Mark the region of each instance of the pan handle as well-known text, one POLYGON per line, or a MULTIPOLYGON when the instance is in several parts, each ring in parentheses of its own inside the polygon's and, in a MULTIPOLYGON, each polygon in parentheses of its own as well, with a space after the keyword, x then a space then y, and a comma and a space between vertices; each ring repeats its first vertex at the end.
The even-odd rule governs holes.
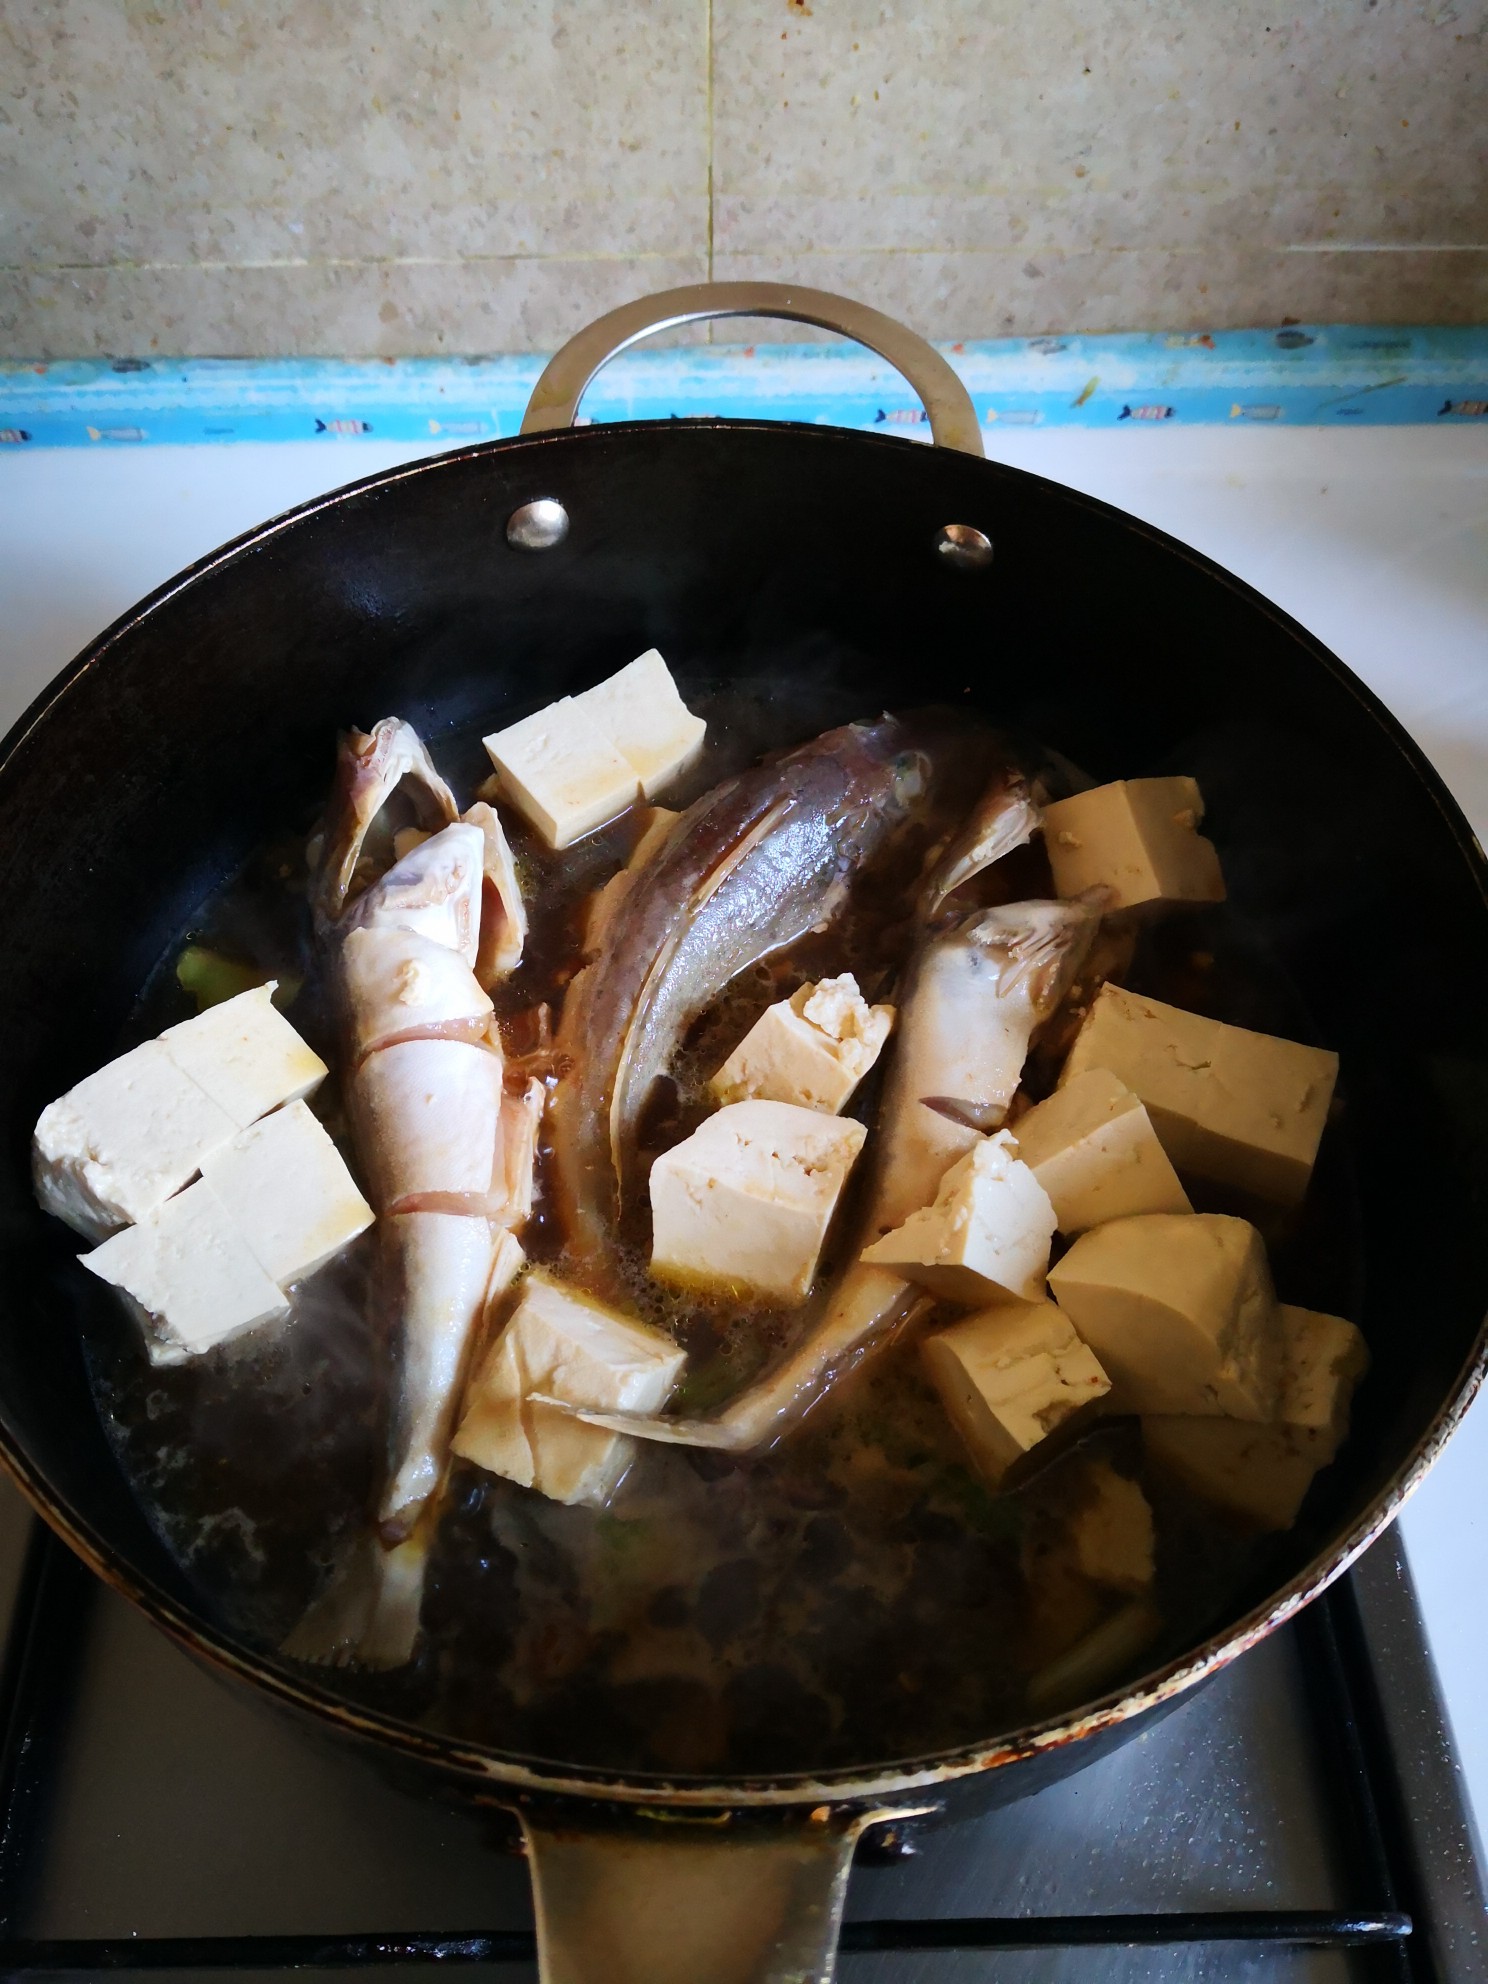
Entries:
POLYGON ((830 1984, 852 1852, 863 1831, 874 1823, 933 1810, 922 1805, 907 1811, 846 1811, 826 1806, 751 1823, 726 1813, 721 1821, 679 1813, 661 1818, 625 1813, 608 1822, 521 1810, 533 1886, 541 1984, 830 1984))
POLYGON ((624 349, 657 332, 697 321, 738 316, 772 317, 810 324, 848 337, 876 352, 905 378, 925 406, 935 444, 980 457, 985 450, 971 398, 953 368, 926 340, 875 309, 838 295, 794 285, 758 282, 692 284, 641 298, 606 314, 572 337, 551 360, 536 384, 519 431, 525 435, 569 427, 574 421, 580 399, 597 372, 624 349))

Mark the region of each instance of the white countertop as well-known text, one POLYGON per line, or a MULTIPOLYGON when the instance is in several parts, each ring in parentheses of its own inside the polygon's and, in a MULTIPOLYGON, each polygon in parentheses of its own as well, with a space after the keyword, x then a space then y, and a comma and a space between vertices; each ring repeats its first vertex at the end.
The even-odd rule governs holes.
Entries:
MULTIPOLYGON (((1109 432, 1074 429, 990 433, 989 453, 1117 503, 1212 555, 1297 617, 1356 670, 1414 733, 1447 780, 1480 835, 1488 840, 1488 430, 1403 428, 1262 430, 1214 426, 1109 432)), ((426 447, 361 441, 46 451, 0 458, 0 730, 108 622, 175 571, 256 523, 322 490, 430 452, 426 447)), ((1488 1397, 1481 1399, 1402 1522, 1480 1829, 1488 1834, 1488 1690, 1482 1689, 1488 1614, 1488 1397)))

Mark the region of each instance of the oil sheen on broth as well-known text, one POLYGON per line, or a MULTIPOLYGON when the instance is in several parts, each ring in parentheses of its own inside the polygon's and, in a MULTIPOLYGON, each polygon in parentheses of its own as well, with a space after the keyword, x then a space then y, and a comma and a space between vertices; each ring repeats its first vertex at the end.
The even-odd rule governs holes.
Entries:
MULTIPOLYGON (((471 1743, 621 1771, 721 1775, 847 1768, 983 1742, 1114 1685, 1216 1626, 1265 1575, 1271 1546, 1247 1541, 1193 1501, 1146 1477, 1135 1423, 1113 1419, 990 1492, 975 1475, 921 1369, 915 1341, 898 1342, 841 1383, 773 1450, 742 1457, 644 1443, 607 1510, 564 1506, 458 1461, 447 1490, 414 1664, 391 1675, 320 1669, 323 1685, 471 1743), (1140 1479, 1155 1514, 1158 1576, 1147 1626, 1097 1674, 1069 1656, 1127 1602, 1082 1577, 1068 1547, 1068 1518, 1104 1466, 1140 1479)), ((298 1289, 291 1321, 271 1335, 174 1369, 151 1369, 132 1330, 106 1304, 89 1313, 87 1346, 98 1404, 138 1498, 210 1612, 261 1648, 275 1648, 366 1516, 377 1491, 389 1410, 389 1366, 369 1297, 372 1234, 298 1289)), ((908 896, 927 839, 905 839, 845 924, 777 953, 735 982, 693 1029, 641 1121, 642 1143, 654 1152, 688 1134, 706 1110, 702 1084, 767 1004, 822 974, 853 970, 866 997, 890 998, 907 931, 908 896)), ((302 987, 290 1010, 295 1024, 334 1065, 336 1043, 313 975, 302 831, 263 850, 196 917, 191 937, 302 987)), ((1222 906, 1173 913, 1145 933, 1127 981, 1162 999, 1280 1032, 1297 1017, 1285 980, 1222 906)), ((695 1415, 722 1403, 791 1340, 791 1316, 662 1289, 647 1273, 644 1223, 623 1234, 626 1290, 636 1312, 672 1334, 691 1354, 676 1406, 695 1415)), ((514 831, 532 925, 524 964, 495 997, 504 1019, 559 1000, 576 967, 586 902, 627 853, 624 822, 555 857, 514 831)), ((862 713, 838 695, 782 697, 692 698, 709 720, 709 745, 681 800, 759 756, 862 713)), ((1353 1197, 1325 1160, 1297 1229, 1272 1238, 1278 1271, 1297 1299, 1348 1311, 1353 1197)), ((1050 892, 1041 854, 1024 849, 992 871, 981 899, 1008 901, 1050 892)), ((189 1010, 174 978, 175 946, 142 997, 133 1037, 151 1034, 189 1010)), ((563 1271, 565 1241, 541 1182, 536 1212, 522 1239, 529 1257, 563 1271)), ((871 1125, 879 1086, 871 1076, 849 1108, 871 1125)), ((442 764, 476 764, 468 742, 440 746, 442 764)), ((1036 1094, 1054 1070, 1036 1051, 1026 1079, 1036 1094)), ((338 1099, 330 1083, 316 1106, 338 1133, 338 1099)), ((852 1230, 848 1204, 833 1233, 852 1230)))

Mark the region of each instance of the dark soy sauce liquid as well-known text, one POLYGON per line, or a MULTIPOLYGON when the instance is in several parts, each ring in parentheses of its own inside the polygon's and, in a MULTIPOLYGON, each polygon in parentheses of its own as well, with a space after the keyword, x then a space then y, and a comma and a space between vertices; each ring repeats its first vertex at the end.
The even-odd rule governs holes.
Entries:
MULTIPOLYGON (((452 1468, 425 1591, 423 1639, 412 1665, 391 1675, 317 1669, 321 1682, 369 1705, 508 1752, 622 1771, 724 1776, 866 1766, 986 1741, 1104 1692, 1196 1642, 1258 1581, 1275 1546, 1251 1539, 1146 1469, 1135 1422, 1110 1419, 1062 1441, 996 1494, 978 1480, 921 1371, 916 1341, 900 1341, 865 1362, 770 1451, 743 1457, 643 1444, 607 1510, 562 1506, 462 1462, 452 1468), (1106 1468, 1139 1480, 1156 1516, 1157 1580, 1147 1608, 1081 1574, 1069 1527, 1106 1468)), ((178 1369, 153 1370, 123 1317, 100 1316, 87 1345, 99 1408, 140 1501, 216 1618, 258 1647, 275 1648, 362 1527, 380 1489, 397 1352, 374 1324, 372 1234, 298 1289, 288 1323, 178 1369)), ((867 998, 890 998, 905 942, 908 883, 944 818, 906 835, 845 924, 774 955, 734 983, 691 1031, 643 1124, 644 1142, 662 1149, 690 1131, 706 1108, 701 1085, 767 1004, 810 979, 852 968, 867 998)), ((1309 1036, 1284 978, 1221 905, 1145 925, 1123 979, 1159 998, 1252 1026, 1309 1036)), ((335 1069, 337 1052, 310 945, 302 835, 265 850, 200 913, 191 936, 275 975, 304 981, 288 1014, 335 1069)), ((555 857, 513 829, 532 926, 524 964, 495 997, 515 1046, 539 1001, 556 1007, 576 966, 588 899, 624 860, 634 827, 622 823, 555 857)), ((791 1342, 796 1319, 660 1289, 645 1272, 645 1233, 627 1234, 627 1284, 635 1309, 690 1351, 676 1406, 692 1415, 712 1411, 791 1342)), ((708 751, 670 803, 685 804, 725 774, 864 712, 843 695, 770 689, 689 698, 710 720, 708 751)), ((1355 1314, 1353 1193, 1326 1151, 1309 1204, 1271 1249, 1282 1298, 1355 1314)), ((1049 893, 1043 856, 1034 848, 1007 859, 967 905, 1049 893)), ((189 1010, 173 979, 174 952, 144 993, 133 1035, 151 1034, 189 1010)), ((529 1257, 563 1271, 564 1241, 542 1181, 523 1242, 529 1257)), ((1031 1062, 1026 1084, 1036 1097, 1051 1087, 1075 1013, 1031 1062)), ((437 753, 463 793, 480 780, 478 746, 456 741, 437 753)), ((314 1103, 349 1153, 334 1074, 314 1103)), ((823 1274, 848 1255, 851 1205, 830 1236, 823 1274)), ((880 1087, 872 1076, 849 1106, 871 1125, 880 1087)))

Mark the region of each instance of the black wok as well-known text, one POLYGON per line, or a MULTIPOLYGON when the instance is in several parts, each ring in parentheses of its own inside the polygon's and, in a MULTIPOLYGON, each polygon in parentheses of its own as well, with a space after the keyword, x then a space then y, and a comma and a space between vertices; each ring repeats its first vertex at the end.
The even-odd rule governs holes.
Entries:
POLYGON ((0 839, 8 864, 6 945, 1 967, 0 1452, 25 1493, 84 1559, 199 1657, 441 1786, 519 1811, 531 1849, 546 1978, 743 1981, 826 1974, 852 1841, 876 1815, 941 1807, 969 1779, 979 1799, 1012 1798, 1088 1761, 1316 1595, 1389 1521, 1462 1414, 1485 1368, 1484 1206, 1488 1201, 1488 912, 1483 856, 1435 773, 1374 697, 1305 631, 1210 562, 1124 514, 1034 476, 985 463, 967 396, 928 346, 835 298, 742 286, 655 298, 593 328, 549 368, 522 436, 392 471, 309 504, 202 561, 119 622, 59 677, 10 735, 0 765, 0 839), (1375 1357, 1350 1439, 1281 1549, 1273 1589, 1248 1593, 1216 1635, 1134 1686, 1036 1729, 990 1731, 976 1748, 818 1779, 625 1781, 564 1762, 480 1751, 351 1706, 299 1671, 236 1643, 205 1614, 134 1500, 94 1411, 79 1344, 89 1304, 108 1300, 30 1197, 26 1143, 40 1107, 105 1057, 148 974, 208 891, 323 791, 335 731, 396 710, 434 740, 574 692, 653 644, 688 679, 840 682, 863 710, 942 699, 1042 737, 1100 777, 1179 768, 1201 778, 1240 920, 1285 968, 1317 1038, 1341 1050, 1345 1101, 1330 1161, 1357 1174, 1360 1320, 1375 1357), (576 393, 608 352, 663 320, 743 311, 795 315, 858 334, 909 372, 945 446, 799 426, 703 421, 570 429, 576 393))

